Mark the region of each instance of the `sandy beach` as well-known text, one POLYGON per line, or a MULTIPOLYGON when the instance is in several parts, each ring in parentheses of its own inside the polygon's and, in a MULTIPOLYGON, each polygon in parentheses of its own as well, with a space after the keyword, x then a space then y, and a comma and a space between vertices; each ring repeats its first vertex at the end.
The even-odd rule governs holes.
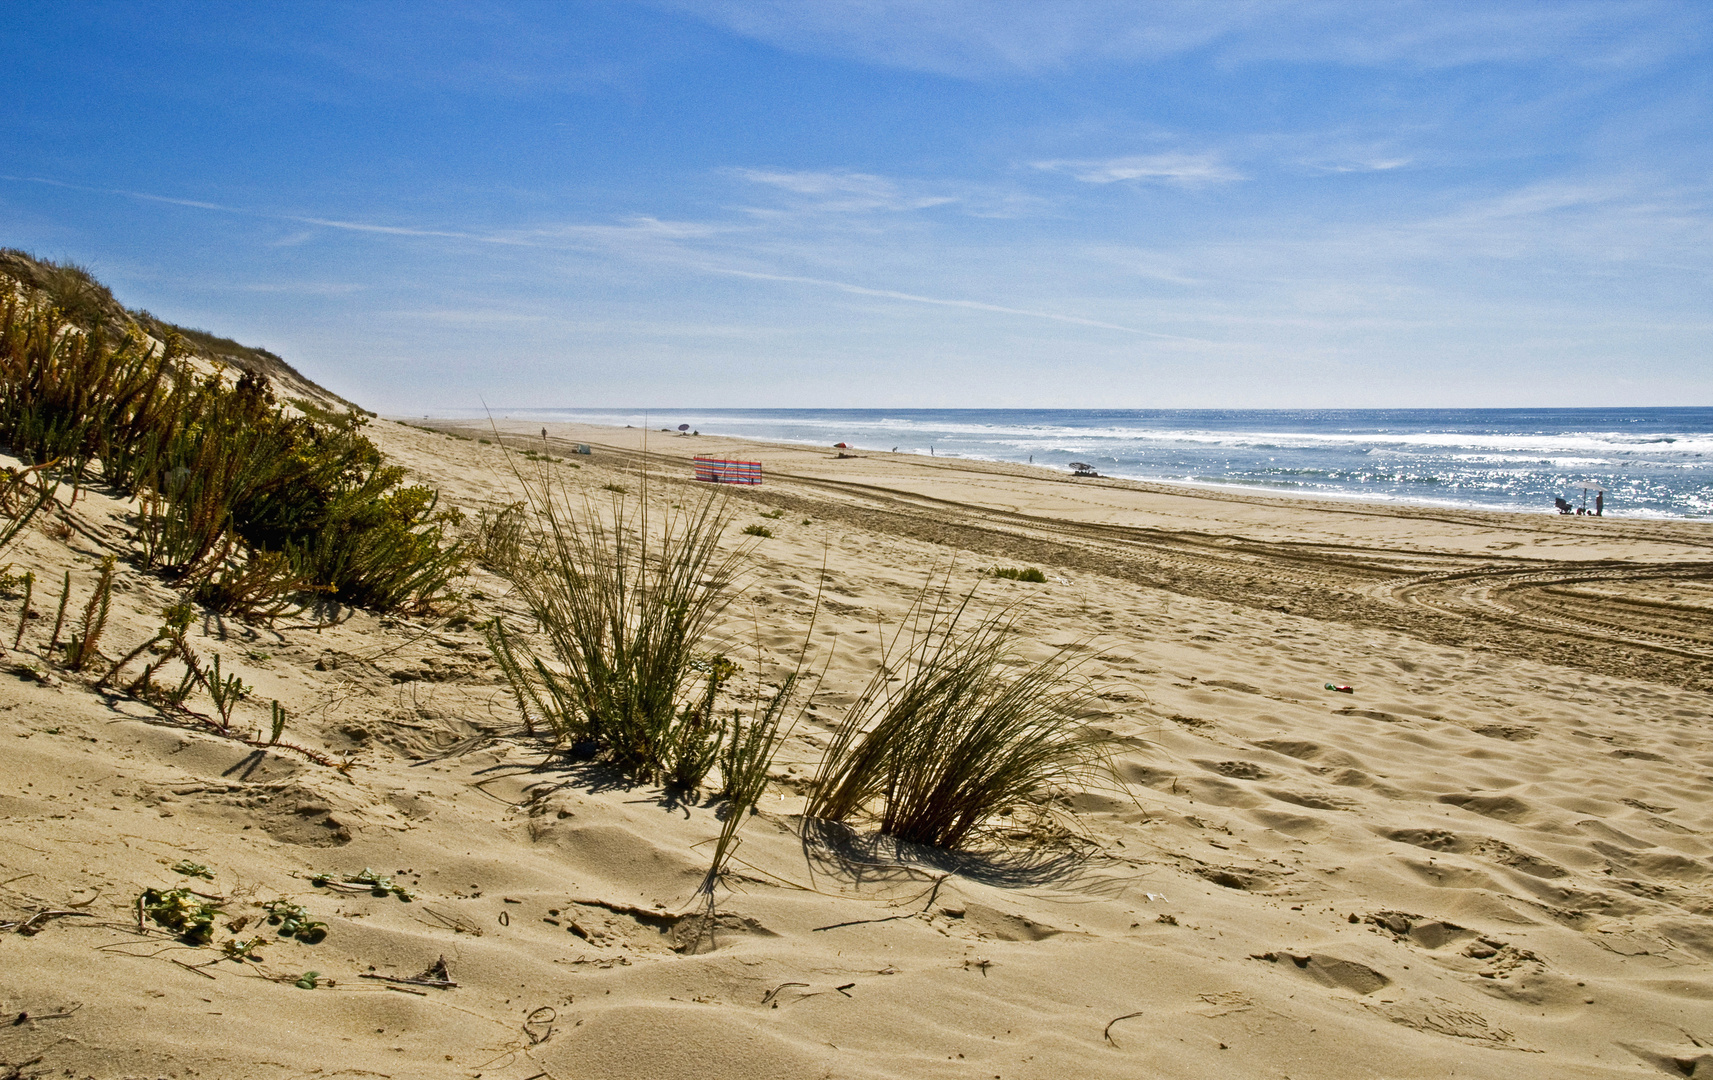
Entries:
MULTIPOLYGON (((272 700, 291 716, 284 738, 313 753, 261 749, 199 730, 46 661, 57 583, 70 570, 74 618, 105 554, 125 552, 130 505, 92 490, 33 526, 6 558, 37 577, 33 620, 1 604, 0 747, 0 1066, 0 1077, 483 1077, 499 1080, 798 1078, 1526 1077, 1713 1076, 1713 529, 1704 524, 1310 502, 1101 479, 1020 466, 568 425, 375 420, 376 444, 472 519, 516 500, 525 449, 562 460, 545 468, 574 493, 682 505, 709 492, 689 478, 695 454, 762 462, 762 486, 726 489, 735 528, 765 526, 720 641, 742 666, 733 702, 779 676, 804 644, 822 683, 742 841, 711 925, 694 900, 721 808, 622 784, 531 739, 476 624, 497 614, 527 633, 529 618, 505 581, 479 568, 460 584, 467 604, 432 618, 283 616, 272 625, 202 618, 192 638, 255 689, 235 716, 265 735, 272 700), (989 605, 1014 605, 1026 656, 1074 645, 1117 750, 1112 776, 1047 805, 1072 837, 1055 845, 1042 821, 1021 822, 992 853, 953 856, 843 829, 802 835, 803 784, 924 582, 945 575, 989 605), (228 959, 142 924, 139 894, 183 885, 222 899, 221 939, 262 934, 254 960, 228 959), (282 897, 303 906, 329 930, 318 944, 278 938, 255 905, 282 897), (367 869, 410 891, 411 900, 338 883, 367 869), (1046 583, 991 580, 993 567, 1040 568, 1046 583)), ((150 636, 172 591, 120 560, 104 654, 118 658, 150 636)))

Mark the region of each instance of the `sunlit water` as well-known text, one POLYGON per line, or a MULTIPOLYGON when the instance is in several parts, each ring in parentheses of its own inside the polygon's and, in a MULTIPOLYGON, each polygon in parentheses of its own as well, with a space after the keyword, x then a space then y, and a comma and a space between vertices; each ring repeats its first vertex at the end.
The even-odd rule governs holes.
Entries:
POLYGON ((1555 496, 1581 506, 1584 482, 1603 486, 1607 514, 1663 518, 1713 518, 1713 408, 1639 408, 1635 409, 1451 410, 750 410, 704 409, 616 410, 509 410, 509 418, 672 428, 684 423, 703 433, 826 446, 842 441, 855 449, 955 456, 1066 468, 1073 462, 1087 463, 1103 475, 1314 496, 1553 513, 1555 496))

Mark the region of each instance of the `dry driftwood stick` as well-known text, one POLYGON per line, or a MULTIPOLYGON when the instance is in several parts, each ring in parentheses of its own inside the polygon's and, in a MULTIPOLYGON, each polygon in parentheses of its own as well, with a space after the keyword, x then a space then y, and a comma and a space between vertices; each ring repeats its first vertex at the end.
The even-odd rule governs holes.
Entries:
POLYGON ((38 912, 27 919, 15 924, 9 924, 8 928, 19 934, 30 936, 38 932, 40 928, 34 925, 40 921, 45 924, 45 920, 69 916, 92 917, 88 912, 58 909, 45 909, 38 912))
POLYGON ((27 1011, 21 1011, 12 1022, 11 1026, 19 1026, 29 1022, 56 1019, 69 1018, 82 1008, 81 1003, 76 1003, 70 1009, 49 1013, 32 1014, 27 1011))
POLYGON ((922 913, 918 912, 907 913, 874 919, 854 920, 812 928, 812 932, 816 932, 851 926, 917 918, 922 913))
POLYGON ((543 1044, 553 1033, 553 1025, 557 1018, 556 1010, 549 1006, 541 1006, 532 1011, 523 1022, 522 1028, 532 1046, 543 1044), (544 1031, 538 1033, 535 1027, 545 1027, 544 1031))
POLYGON ((399 983, 443 989, 456 988, 460 985, 450 980, 428 979, 417 977, 396 977, 373 973, 359 973, 361 978, 385 981, 391 983, 399 983))
POLYGON ((1110 1033, 1113 1026, 1120 1021, 1140 1016, 1145 1015, 1145 1011, 1137 1011, 1117 1017, 1108 1023, 1103 1032, 1103 1037, 1105 1041, 1117 1048, 1118 1044, 1111 1038, 1110 1033))
POLYGON ((174 964, 211 980, 217 978, 212 974, 202 970, 197 966, 190 965, 176 959, 168 958, 174 964))
POLYGON ((808 987, 809 983, 792 981, 794 982, 784 982, 775 987, 764 996, 761 1003, 766 1004, 770 1001, 782 990, 787 987, 795 986, 808 987))

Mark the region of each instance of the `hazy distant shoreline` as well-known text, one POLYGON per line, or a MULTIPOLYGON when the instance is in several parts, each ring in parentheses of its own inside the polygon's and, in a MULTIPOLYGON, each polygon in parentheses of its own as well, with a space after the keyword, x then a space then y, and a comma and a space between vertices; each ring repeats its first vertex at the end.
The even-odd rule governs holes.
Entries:
MULTIPOLYGON (((1583 482, 1605 487, 1608 515, 1667 520, 1713 519, 1713 408, 1640 409, 1248 410, 513 409, 492 412, 493 418, 676 430, 680 424, 705 433, 796 446, 831 446, 842 441, 855 450, 926 454, 1067 469, 1074 462, 1086 463, 1103 475, 1144 482, 1301 499, 1552 514, 1556 497, 1578 506, 1583 482)), ((440 410, 438 419, 472 419, 488 415, 476 410, 440 410)))

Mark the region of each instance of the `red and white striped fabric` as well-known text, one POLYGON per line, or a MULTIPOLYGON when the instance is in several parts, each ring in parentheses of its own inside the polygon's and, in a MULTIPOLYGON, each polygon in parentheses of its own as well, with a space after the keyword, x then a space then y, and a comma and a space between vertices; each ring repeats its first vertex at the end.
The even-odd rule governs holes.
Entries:
POLYGON ((698 456, 694 460, 696 481, 757 485, 762 484, 762 467, 761 462, 729 460, 698 456))

